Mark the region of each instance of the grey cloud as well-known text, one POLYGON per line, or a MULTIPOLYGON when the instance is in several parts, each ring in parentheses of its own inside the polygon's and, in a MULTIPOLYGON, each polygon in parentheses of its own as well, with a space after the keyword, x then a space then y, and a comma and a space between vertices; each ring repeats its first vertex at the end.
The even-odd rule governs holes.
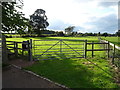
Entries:
POLYGON ((120 30, 120 19, 118 19, 118 30, 120 30))
POLYGON ((67 27, 72 25, 73 24, 65 23, 61 20, 53 20, 55 21, 50 21, 49 24, 50 24, 48 28, 49 29, 59 30, 63 30, 67 27))
POLYGON ((105 7, 109 7, 118 5, 118 3, 116 2, 101 2, 97 5, 100 6, 105 7))
POLYGON ((120 1, 118 4, 118 18, 120 18, 120 1))
POLYGON ((101 2, 101 5, 105 5, 108 2, 110 6, 110 3, 113 4, 113 3, 116 3, 116 6, 119 1, 119 0, 73 0, 73 2, 76 2, 76 3, 83 3, 84 4, 89 2, 94 2, 95 1, 101 2), (109 3, 109 2, 111 2, 109 3))
MULTIPOLYGON (((105 33, 103 32, 113 33, 118 29, 118 25, 120 30, 120 18, 119 21, 119 26, 118 23, 117 15, 115 14, 111 14, 109 15, 104 17, 98 18, 95 17, 94 19, 92 16, 91 21, 92 22, 88 22, 84 24, 87 26, 88 24, 88 26, 92 26, 95 28, 84 30, 86 29, 84 27, 80 26, 75 26, 74 32, 75 31, 83 30, 87 32, 99 33, 97 32, 105 33)), ((50 24, 51 25, 47 28, 50 29, 59 30, 63 30, 67 27, 73 25, 69 23, 64 23, 64 21, 60 20, 55 20, 50 22, 48 21, 50 24)))
POLYGON ((111 14, 105 17, 99 18, 97 19, 92 22, 85 23, 88 25, 93 25, 95 27, 94 30, 90 30, 90 31, 97 32, 103 32, 114 33, 116 29, 117 31, 118 27, 118 23, 117 16, 115 14, 111 14))
POLYGON ((84 27, 79 26, 75 26, 74 31, 75 32, 80 30, 84 30, 84 27))
POLYGON ((71 26, 75 26, 74 31, 75 32, 79 31, 80 30, 84 30, 84 28, 80 26, 76 26, 72 24, 68 23, 63 22, 65 21, 59 20, 56 20, 48 22, 50 23, 50 24, 48 28, 48 29, 59 30, 64 30, 66 27, 71 26))

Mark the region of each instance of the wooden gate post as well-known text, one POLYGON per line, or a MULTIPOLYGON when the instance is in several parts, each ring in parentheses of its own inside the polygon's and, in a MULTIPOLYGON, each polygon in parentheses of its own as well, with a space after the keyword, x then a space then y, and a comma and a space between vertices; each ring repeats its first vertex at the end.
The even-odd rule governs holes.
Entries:
POLYGON ((114 64, 114 60, 115 54, 115 43, 113 46, 113 53, 112 60, 112 64, 114 64))
POLYGON ((8 56, 6 43, 6 39, 5 35, 2 35, 2 59, 3 63, 4 63, 8 61, 8 56))
POLYGON ((84 58, 87 58, 87 40, 85 40, 84 49, 84 58))
POLYGON ((16 42, 14 42, 14 47, 15 55, 17 58, 18 54, 18 43, 16 42))
POLYGON ((34 60, 32 58, 32 39, 30 39, 30 42, 28 39, 28 57, 29 61, 30 61, 34 60))

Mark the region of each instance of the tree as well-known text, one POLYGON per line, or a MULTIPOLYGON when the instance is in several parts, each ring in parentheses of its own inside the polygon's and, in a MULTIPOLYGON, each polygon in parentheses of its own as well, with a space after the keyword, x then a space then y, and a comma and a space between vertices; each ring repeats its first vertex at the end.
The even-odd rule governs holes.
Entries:
POLYGON ((71 36, 77 36, 77 32, 72 32, 71 36))
POLYGON ((119 31, 115 33, 119 38, 120 36, 120 30, 117 30, 119 31))
POLYGON ((107 37, 108 35, 108 33, 104 33, 101 35, 107 37))
POLYGON ((65 29, 65 34, 71 34, 72 33, 74 28, 76 27, 74 26, 70 26, 66 28, 65 29))
POLYGON ((98 32, 97 36, 100 36, 101 34, 102 33, 98 32))
POLYGON ((59 31, 61 32, 56 32, 57 36, 64 36, 64 35, 63 31, 59 31))
POLYGON ((44 30, 48 25, 49 27, 49 23, 47 21, 47 16, 45 15, 45 11, 42 9, 38 9, 31 15, 30 16, 30 23, 33 27, 33 28, 37 34, 40 34, 40 30, 44 30))
POLYGON ((29 25, 28 19, 25 18, 23 13, 15 9, 17 8, 22 9, 23 4, 24 3, 19 1, 19 0, 16 1, 20 4, 18 4, 15 2, 2 2, 2 32, 8 32, 8 33, 13 31, 19 33, 20 34, 24 33, 24 31, 27 27, 31 27, 29 25))

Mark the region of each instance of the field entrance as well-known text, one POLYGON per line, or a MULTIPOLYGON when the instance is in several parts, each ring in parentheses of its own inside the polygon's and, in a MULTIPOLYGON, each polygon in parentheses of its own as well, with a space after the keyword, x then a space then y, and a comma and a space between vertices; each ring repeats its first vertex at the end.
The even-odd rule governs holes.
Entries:
POLYGON ((34 55, 37 60, 49 60, 58 59, 73 58, 83 58, 85 57, 84 52, 84 40, 34 40, 33 43, 34 55))

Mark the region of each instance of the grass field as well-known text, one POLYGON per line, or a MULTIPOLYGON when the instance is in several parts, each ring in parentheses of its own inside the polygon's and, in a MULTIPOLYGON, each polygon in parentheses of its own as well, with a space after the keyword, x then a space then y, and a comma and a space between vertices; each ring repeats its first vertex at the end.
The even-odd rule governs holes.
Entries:
MULTIPOLYGON (((7 41, 16 41, 20 42, 30 40, 28 39, 37 40, 52 40, 53 39, 57 41, 51 41, 53 42, 49 41, 45 42, 44 41, 44 44, 55 44, 58 40, 62 39, 63 40, 78 40, 79 41, 74 42, 75 41, 69 41, 68 43, 68 41, 64 43, 71 44, 78 44, 82 43, 82 44, 85 42, 79 42, 80 39, 81 40, 87 40, 89 42, 94 42, 92 41, 97 42, 99 42, 97 37, 39 37, 41 38, 38 37, 36 38, 7 38, 7 41)), ((43 52, 48 49, 48 48, 52 46, 40 46, 42 47, 38 46, 37 49, 41 48, 44 49, 45 49, 45 50, 41 50, 41 52, 41 54, 43 52)), ((105 55, 105 53, 101 52, 95 52, 95 56, 96 54, 98 58, 98 56, 104 57, 105 55)), ((75 45, 68 45, 73 48, 75 47, 78 48, 80 47, 81 49, 81 47, 80 45, 76 46, 78 45, 73 46, 75 45)), ((101 47, 99 45, 95 45, 95 49, 99 49, 101 47)), ((87 52, 87 56, 90 57, 91 57, 91 52, 87 52)), ((63 44, 62 48, 70 48, 68 46, 64 45, 63 44)), ((38 43, 38 45, 43 43, 39 41, 40 42, 35 42, 36 46, 38 43)), ((90 49, 93 47, 90 45, 89 44, 87 48, 90 49)), ((19 48, 20 48, 23 46, 20 44, 18 44, 19 48)), ((56 47, 59 47, 59 43, 58 45, 56 45, 53 49, 56 47)), ((40 51, 39 49, 37 52, 36 50, 36 52, 40 53, 39 51, 40 51)), ((82 48, 83 47, 85 46, 82 46, 82 48)), ((33 51, 34 53, 34 48, 33 51)))
MULTIPOLYGON (((114 82, 113 77, 114 74, 109 64, 109 62, 106 57, 105 52, 97 51, 95 53, 95 57, 93 58, 91 58, 91 52, 88 52, 87 55, 87 59, 81 58, 83 59, 77 58, 65 58, 68 56, 63 53, 64 54, 57 54, 59 58, 53 57, 57 59, 52 60, 54 59, 51 58, 51 60, 41 60, 37 62, 33 65, 25 68, 26 69, 34 72, 44 77, 48 78, 53 81, 57 82, 66 86, 70 88, 117 88, 117 86, 114 82)), ((7 40, 12 41, 22 41, 31 39, 36 40, 50 40, 54 39, 56 40, 65 39, 74 40, 72 39, 81 40, 88 40, 88 42, 93 42, 91 41, 98 42, 98 38, 96 37, 45 37, 43 38, 7 38, 7 40)), ((73 43, 77 44, 78 42, 67 41, 66 43, 73 43)), ((95 48, 102 48, 98 45, 96 45, 95 48)), ((87 45, 89 46, 87 48, 91 49, 91 45, 87 45)), ((47 43, 51 44, 54 42, 49 42, 47 43)), ((49 48, 49 46, 47 47, 46 45, 46 48, 49 48)), ((43 49, 43 47, 41 47, 42 49, 43 49)), ((80 41, 79 43, 81 43, 80 41)), ((21 47, 20 45, 19 47, 21 47)), ((71 47, 73 47, 72 45, 71 47)), ((44 50, 45 48, 44 46, 44 50)))
POLYGON ((103 37, 101 38, 109 41, 110 41, 110 42, 115 44, 119 46, 120 46, 120 37, 103 37))

